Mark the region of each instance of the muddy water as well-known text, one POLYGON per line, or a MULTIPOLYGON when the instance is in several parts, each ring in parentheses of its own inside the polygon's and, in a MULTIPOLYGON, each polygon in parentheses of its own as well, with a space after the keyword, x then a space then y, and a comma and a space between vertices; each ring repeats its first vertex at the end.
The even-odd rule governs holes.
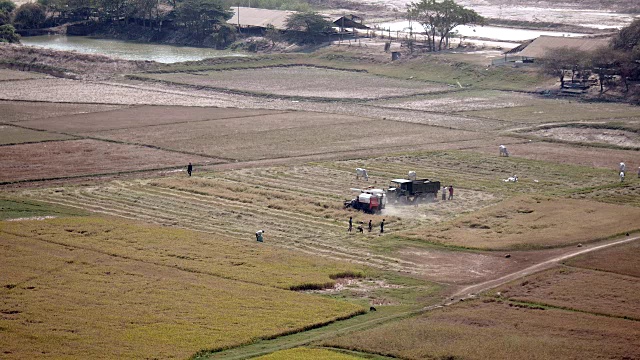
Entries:
POLYGON ((248 56, 245 54, 228 51, 217 50, 208 48, 187 47, 155 44, 131 42, 107 39, 98 39, 80 36, 52 35, 46 36, 22 37, 21 42, 26 45, 57 50, 74 51, 89 54, 99 54, 121 59, 132 60, 149 60, 164 63, 172 63, 188 61, 195 61, 207 58, 229 56, 248 56))

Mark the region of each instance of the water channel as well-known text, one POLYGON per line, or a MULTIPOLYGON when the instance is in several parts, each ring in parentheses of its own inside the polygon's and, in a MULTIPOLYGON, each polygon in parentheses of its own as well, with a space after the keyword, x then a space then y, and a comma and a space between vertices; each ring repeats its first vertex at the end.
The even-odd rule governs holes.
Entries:
POLYGON ((188 61, 197 61, 207 58, 231 56, 249 56, 245 54, 224 50, 217 50, 209 48, 205 48, 178 46, 132 42, 108 39, 99 39, 81 36, 51 35, 43 35, 45 36, 24 37, 20 40, 24 45, 57 50, 74 51, 87 54, 99 54, 121 59, 130 60, 149 60, 164 63, 172 63, 188 61))

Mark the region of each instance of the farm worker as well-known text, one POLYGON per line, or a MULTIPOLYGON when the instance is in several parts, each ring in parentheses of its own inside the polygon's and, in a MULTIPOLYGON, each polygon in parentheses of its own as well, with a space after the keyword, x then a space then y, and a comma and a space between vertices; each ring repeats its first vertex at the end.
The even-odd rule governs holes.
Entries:
POLYGON ((380 234, 384 233, 384 224, 385 220, 384 218, 380 224, 380 234))
POLYGON ((442 191, 442 195, 441 199, 444 201, 446 201, 446 194, 447 190, 446 186, 443 186, 442 191))
POLYGON ((188 176, 191 176, 192 174, 193 167, 191 162, 190 161, 187 168, 188 176))
POLYGON ((452 185, 450 185, 448 189, 449 191, 449 198, 447 199, 452 200, 453 198, 454 190, 452 185))
POLYGON ((625 163, 624 162, 620 162, 619 166, 619 170, 620 172, 624 172, 626 167, 625 163))
MULTIPOLYGON (((372 230, 372 220, 370 219, 368 223, 368 231, 371 232, 372 230)), ((639 177, 640 175, 640 167, 639 169, 639 177)))
POLYGON ((350 217, 349 220, 348 232, 351 232, 352 230, 352 217, 350 217))
POLYGON ((624 180, 625 174, 622 170, 619 174, 620 180, 620 182, 623 182, 624 180))
POLYGON ((258 230, 256 233, 256 240, 259 242, 263 242, 263 238, 264 230, 258 230))
POLYGON ((358 224, 360 225, 357 227, 357 229, 359 233, 363 233, 364 231, 362 224, 358 224))

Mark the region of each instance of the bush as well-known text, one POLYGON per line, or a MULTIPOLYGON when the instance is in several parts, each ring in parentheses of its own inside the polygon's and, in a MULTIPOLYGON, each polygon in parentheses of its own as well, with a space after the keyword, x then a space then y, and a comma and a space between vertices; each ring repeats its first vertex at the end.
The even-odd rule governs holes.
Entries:
POLYGON ((0 11, 0 26, 4 25, 9 24, 11 23, 9 15, 10 14, 0 11))
POLYGON ((40 5, 36 3, 26 3, 17 8, 14 19, 14 25, 19 29, 30 29, 39 28, 45 22, 46 18, 46 14, 44 8, 40 5))
POLYGON ((19 35, 15 33, 15 29, 12 25, 8 24, 5 24, 0 26, 0 43, 4 42, 13 43, 19 43, 20 36, 19 35))
POLYGON ((0 0, 0 13, 2 13, 4 12, 5 14, 10 15, 15 9, 16 5, 10 0, 0 0))

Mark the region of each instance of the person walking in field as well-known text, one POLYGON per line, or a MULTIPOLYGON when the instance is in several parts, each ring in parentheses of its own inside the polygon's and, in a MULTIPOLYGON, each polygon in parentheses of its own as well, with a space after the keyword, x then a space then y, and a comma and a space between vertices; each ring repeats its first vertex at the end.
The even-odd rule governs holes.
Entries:
POLYGON ((384 232, 384 226, 385 220, 384 218, 380 224, 380 234, 383 234, 384 232))
POLYGON ((450 185, 448 189, 449 191, 449 195, 448 200, 453 200, 454 189, 452 185, 450 185))
POLYGON ((352 217, 349 218, 348 232, 352 232, 352 217))
MULTIPOLYGON (((371 232, 372 232, 372 220, 370 219, 368 223, 368 231, 371 232)), ((640 169, 639 171, 639 177, 640 175, 640 169)))
POLYGON ((188 176, 191 177, 192 173, 193 167, 191 162, 190 161, 187 168, 188 176))
POLYGON ((622 170, 619 174, 620 180, 620 182, 623 182, 625 177, 625 174, 622 170))
POLYGON ((446 186, 443 186, 442 190, 442 194, 441 199, 442 201, 446 201, 446 196, 447 190, 446 186))
POLYGON ((255 235, 256 235, 256 240, 259 242, 263 242, 263 238, 264 230, 258 230, 255 235))

